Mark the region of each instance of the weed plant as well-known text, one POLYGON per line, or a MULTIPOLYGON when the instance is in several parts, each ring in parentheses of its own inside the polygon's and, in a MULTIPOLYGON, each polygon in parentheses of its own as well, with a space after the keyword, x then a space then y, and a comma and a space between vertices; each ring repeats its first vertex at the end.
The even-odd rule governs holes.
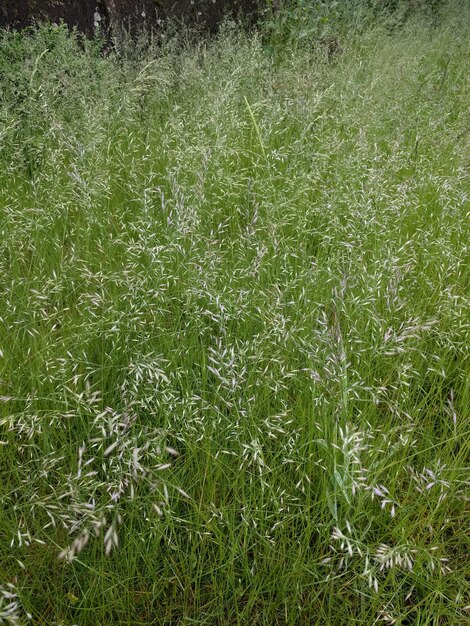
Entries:
POLYGON ((0 33, 0 623, 52 625, 372 625, 455 626, 469 622, 468 539, 470 396, 469 189, 470 13, 465 2, 432 21, 414 12, 401 21, 369 20, 366 27, 327 33, 340 39, 331 55, 317 36, 318 22, 305 37, 272 37, 226 26, 216 39, 197 43, 174 39, 127 54, 125 45, 103 54, 101 41, 85 43, 62 27, 44 26, 30 33, 0 33))

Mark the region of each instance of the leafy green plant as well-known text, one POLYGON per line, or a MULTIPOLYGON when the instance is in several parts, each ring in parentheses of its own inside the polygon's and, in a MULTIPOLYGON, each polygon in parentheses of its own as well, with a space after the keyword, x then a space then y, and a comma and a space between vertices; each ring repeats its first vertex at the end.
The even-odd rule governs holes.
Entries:
POLYGON ((335 37, 350 19, 351 29, 333 63, 312 33, 295 44, 305 11, 320 30, 318 7, 298 4, 297 26, 267 42, 263 32, 247 33, 232 25, 210 40, 162 38, 154 47, 125 41, 104 54, 99 41, 86 43, 60 26, 0 35, 0 622, 10 624, 192 624, 209 625, 385 624, 456 625, 467 621, 469 400, 468 129, 470 16, 466 4, 430 23, 418 10, 401 21, 352 17, 338 4, 324 37, 335 37))

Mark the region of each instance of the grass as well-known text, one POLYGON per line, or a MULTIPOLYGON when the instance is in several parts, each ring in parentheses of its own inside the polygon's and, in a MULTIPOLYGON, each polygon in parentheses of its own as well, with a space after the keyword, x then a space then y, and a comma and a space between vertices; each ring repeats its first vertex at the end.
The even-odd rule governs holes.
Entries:
POLYGON ((464 625, 468 617, 469 361, 469 57, 470 14, 465 4, 433 23, 413 15, 399 25, 379 19, 341 39, 333 56, 313 36, 269 45, 259 36, 228 27, 211 42, 189 43, 173 39, 157 49, 119 50, 102 56, 99 41, 84 45, 59 27, 43 27, 32 34, 0 34, 0 351, 0 623, 52 625, 140 624, 257 625, 464 625))

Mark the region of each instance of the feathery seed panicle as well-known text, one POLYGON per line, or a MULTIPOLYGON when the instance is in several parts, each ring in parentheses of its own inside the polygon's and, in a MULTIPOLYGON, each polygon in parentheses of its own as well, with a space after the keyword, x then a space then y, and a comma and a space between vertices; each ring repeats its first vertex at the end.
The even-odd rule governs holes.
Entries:
POLYGON ((311 623, 383 623, 464 624, 468 618, 466 521, 468 505, 468 347, 470 340, 468 281, 468 183, 466 145, 468 9, 419 19, 416 8, 386 19, 368 13, 367 26, 341 4, 296 2, 279 24, 249 35, 228 24, 210 42, 158 37, 158 45, 118 42, 103 55, 97 42, 81 42, 63 27, 44 26, 27 35, 0 32, 0 208, 0 502, 0 623, 23 624, 147 623, 157 615, 162 622, 284 624, 311 623), (327 60, 322 41, 338 41, 337 54, 327 60))

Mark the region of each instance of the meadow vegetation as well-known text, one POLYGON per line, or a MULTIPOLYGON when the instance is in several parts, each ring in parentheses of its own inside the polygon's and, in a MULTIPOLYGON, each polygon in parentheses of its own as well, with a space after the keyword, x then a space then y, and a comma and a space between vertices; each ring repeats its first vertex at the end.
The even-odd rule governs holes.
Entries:
POLYGON ((44 26, 29 33, 2 32, 0 41, 0 623, 53 625, 369 625, 456 626, 468 622, 470 372, 469 195, 470 9, 455 2, 444 12, 365 14, 313 13, 305 4, 249 34, 230 23, 211 41, 176 35, 151 44, 125 41, 103 51, 103 41, 83 42, 63 27, 44 26))

